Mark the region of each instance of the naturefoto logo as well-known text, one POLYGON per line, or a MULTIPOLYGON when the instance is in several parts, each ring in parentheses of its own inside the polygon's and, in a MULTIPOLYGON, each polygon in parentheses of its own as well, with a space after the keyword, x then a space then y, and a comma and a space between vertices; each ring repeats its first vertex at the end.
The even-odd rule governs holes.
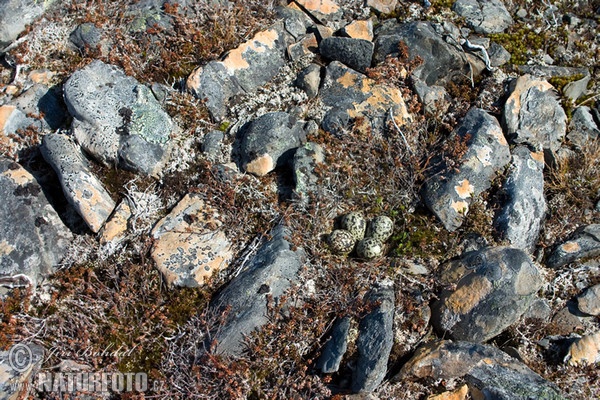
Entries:
POLYGON ((15 372, 19 374, 28 374, 31 370, 35 373, 32 378, 32 385, 38 392, 72 393, 76 392, 99 393, 144 392, 148 390, 148 378, 146 373, 140 372, 130 372, 126 373, 116 372, 63 372, 33 371, 41 366, 45 354, 41 346, 20 343, 13 346, 8 353, 8 365, 15 372))

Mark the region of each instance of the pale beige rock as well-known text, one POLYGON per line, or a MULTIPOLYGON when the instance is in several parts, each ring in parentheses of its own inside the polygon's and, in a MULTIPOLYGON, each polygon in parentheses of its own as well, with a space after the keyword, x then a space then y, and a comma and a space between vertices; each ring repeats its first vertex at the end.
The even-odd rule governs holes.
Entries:
POLYGON ((565 358, 565 362, 567 362, 571 365, 585 365, 594 364, 600 362, 600 332, 584 336, 571 345, 565 358))
POLYGON ((373 40, 373 22, 369 19, 370 20, 354 21, 344 27, 343 30, 344 34, 351 38, 368 40, 371 41, 373 40))
POLYGON ((113 214, 107 222, 100 233, 100 244, 117 243, 124 239, 126 235, 128 226, 128 221, 132 214, 128 201, 123 201, 118 205, 113 214))
POLYGON ((202 199, 200 195, 191 193, 185 196, 168 215, 158 222, 152 232, 155 242, 150 254, 169 285, 192 287, 197 287, 202 285, 215 273, 228 267, 233 255, 230 242, 221 229, 222 224, 216 211, 202 199))
POLYGON ((467 399, 467 396, 469 392, 469 389, 467 385, 463 385, 455 390, 445 392, 437 395, 431 395, 427 397, 427 400, 463 400, 467 399))
POLYGON ((372 8, 381 13, 388 14, 394 11, 398 4, 398 0, 367 0, 367 5, 372 8))

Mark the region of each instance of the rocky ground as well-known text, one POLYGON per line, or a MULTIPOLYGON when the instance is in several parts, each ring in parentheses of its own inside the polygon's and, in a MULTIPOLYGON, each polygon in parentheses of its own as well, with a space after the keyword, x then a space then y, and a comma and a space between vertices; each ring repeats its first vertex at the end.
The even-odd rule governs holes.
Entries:
POLYGON ((587 399, 600 397, 597 363, 600 359, 600 129, 599 44, 600 2, 581 0, 468 0, 446 1, 351 0, 241 1, 213 0, 67 1, 1 0, 0 5, 0 151, 0 361, 0 398, 210 398, 587 399), (35 381, 40 372, 147 372, 150 386, 145 392, 80 393, 45 390, 35 381), (28 344, 37 358, 23 369, 8 362, 15 344, 28 344))

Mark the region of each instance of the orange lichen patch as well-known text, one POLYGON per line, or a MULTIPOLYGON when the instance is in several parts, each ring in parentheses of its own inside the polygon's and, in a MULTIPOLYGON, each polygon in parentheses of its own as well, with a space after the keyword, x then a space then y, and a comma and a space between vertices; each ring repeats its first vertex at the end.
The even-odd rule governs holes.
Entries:
POLYGON ((2 241, 0 241, 0 256, 2 256, 9 255, 15 248, 6 241, 4 240, 2 241))
POLYGON ((573 241, 569 241, 561 245, 561 250, 565 252, 566 253, 573 253, 579 251, 581 248, 579 244, 577 242, 573 241))
POLYGON ((186 86, 188 90, 192 90, 196 89, 200 87, 200 79, 202 75, 203 69, 202 67, 196 67, 188 77, 186 81, 186 86))
POLYGON ((4 132, 4 129, 8 121, 8 120, 14 111, 15 111, 16 107, 12 105, 4 105, 0 107, 0 131, 4 132))
POLYGON ((374 112, 379 113, 384 113, 394 106, 394 119, 397 125, 401 126, 413 120, 402 97, 400 90, 386 85, 374 85, 374 81, 367 79, 363 79, 363 83, 362 92, 371 94, 366 100, 354 106, 354 110, 349 110, 348 113, 351 118, 355 118, 361 116, 374 112))
POLYGON ((20 186, 24 185, 35 180, 32 175, 27 171, 23 168, 18 168, 13 170, 9 169, 3 172, 2 176, 6 177, 12 180, 16 184, 20 186))
POLYGON ((585 336, 572 344, 569 349, 565 360, 571 365, 588 365, 600 362, 600 332, 585 336))
POLYGON ((344 88, 349 88, 354 86, 358 77, 357 76, 356 74, 349 71, 344 74, 344 75, 337 79, 337 82, 341 84, 344 88))
POLYGON ((484 167, 492 165, 491 160, 491 156, 492 150, 489 146, 484 146, 476 149, 476 154, 477 158, 481 163, 484 167))
MULTIPOLYGON (((515 84, 515 88, 509 97, 506 101, 507 105, 512 105, 508 109, 512 110, 513 114, 518 114, 520 110, 521 106, 521 101, 524 95, 525 97, 528 91, 533 88, 537 88, 541 91, 553 90, 553 86, 549 83, 547 81, 534 79, 531 75, 527 74, 518 78, 515 84)), ((505 112, 507 109, 507 107, 505 107, 505 112)))
POLYGON ((54 77, 55 73, 51 71, 47 70, 34 70, 29 73, 29 78, 35 83, 43 84, 47 85, 50 84, 52 78, 54 77))
POLYGON ((236 70, 248 68, 249 66, 248 62, 245 58, 245 53, 250 50, 252 50, 258 53, 262 53, 269 49, 275 48, 275 41, 279 38, 279 34, 274 28, 257 33, 250 41, 244 43, 235 49, 229 52, 225 59, 221 62, 232 75, 236 70))
POLYGON ((472 193, 474 192, 474 188, 473 185, 471 185, 467 179, 465 179, 461 181, 460 180, 459 185, 455 186, 455 190, 457 194, 458 194, 460 198, 465 199, 471 197, 472 193))
POLYGON ((469 206, 468 202, 464 201, 452 201, 450 205, 450 207, 456 211, 458 213, 462 213, 466 214, 468 212, 469 206))
POLYGON ((76 190, 73 190, 73 204, 90 229, 97 234, 114 209, 115 204, 106 191, 98 189, 95 185, 89 182, 85 178, 79 180, 76 190))
POLYGON ((445 303, 447 307, 451 312, 464 315, 466 314, 476 307, 492 290, 492 283, 484 277, 478 276, 474 276, 469 284, 460 286, 449 296, 445 303))
POLYGON ((126 236, 128 221, 131 216, 131 210, 127 201, 123 201, 118 207, 113 215, 106 223, 101 233, 100 240, 101 244, 122 240, 126 236))
POLYGON ((294 2, 292 2, 288 4, 287 7, 294 10, 301 11, 302 11, 300 7, 294 2))
POLYGON ((493 126, 489 131, 489 132, 498 142, 499 143, 504 146, 508 146, 508 143, 502 131, 502 129, 496 126, 493 126))
POLYGON ((19 86, 15 85, 7 85, 4 90, 6 94, 13 96, 15 96, 19 94, 21 90, 21 89, 19 86))
POLYGON ((274 161, 269 154, 263 154, 249 163, 245 166, 245 170, 250 173, 254 174, 258 176, 263 176, 274 170, 275 166, 274 161))
POLYGON ((429 400, 465 400, 469 392, 469 387, 465 384, 459 388, 452 391, 448 391, 437 395, 432 395, 426 398, 429 400))
POLYGON ((355 21, 349 24, 344 28, 344 32, 351 38, 362 39, 371 41, 373 38, 373 24, 371 20, 364 20, 362 21, 355 21))
POLYGON ((532 158, 533 159, 543 165, 544 163, 544 153, 543 151, 539 151, 537 152, 532 152, 530 153, 532 158))
POLYGON ((399 374, 392 380, 396 381, 396 378, 401 378, 407 375, 413 375, 418 378, 422 378, 431 376, 431 360, 439 358, 440 348, 443 344, 440 342, 419 347, 412 358, 403 366, 399 374))
POLYGON ((309 11, 318 12, 322 14, 327 15, 335 13, 339 11, 339 7, 336 3, 331 0, 296 0, 296 2, 309 11))

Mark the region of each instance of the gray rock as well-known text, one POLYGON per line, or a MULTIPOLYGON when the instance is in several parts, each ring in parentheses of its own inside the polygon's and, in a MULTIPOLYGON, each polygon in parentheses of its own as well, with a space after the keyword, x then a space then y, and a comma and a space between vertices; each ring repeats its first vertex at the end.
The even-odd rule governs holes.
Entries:
POLYGON ((68 38, 80 51, 84 51, 88 48, 93 49, 100 45, 102 37, 102 31, 98 28, 92 23, 89 22, 78 25, 68 38))
POLYGON ((406 379, 427 378, 434 380, 443 380, 464 378, 472 392, 481 393, 481 399, 516 400, 543 399, 561 400, 566 399, 555 385, 534 372, 521 362, 493 346, 459 341, 442 340, 421 346, 414 355, 403 367, 394 380, 406 379))
POLYGON ((272 297, 275 302, 297 281, 297 275, 303 264, 304 254, 303 249, 292 250, 292 246, 288 240, 290 233, 284 226, 277 226, 271 233, 271 239, 260 247, 255 256, 250 262, 249 267, 234 278, 216 298, 211 302, 210 311, 214 316, 226 312, 224 324, 211 334, 210 341, 216 341, 215 353, 233 356, 240 356, 244 349, 244 338, 268 322, 267 309, 267 297, 272 297))
POLYGON ((324 152, 322 147, 318 144, 312 142, 308 142, 303 146, 298 148, 293 158, 292 165, 295 188, 296 193, 299 197, 301 201, 307 201, 310 193, 316 193, 318 190, 318 179, 314 172, 316 164, 323 163, 324 161, 324 152))
POLYGON ((356 343, 358 354, 356 366, 353 373, 352 390, 357 393, 374 391, 384 379, 387 371, 387 363, 393 344, 393 320, 395 304, 393 282, 385 282, 371 290, 366 300, 375 307, 359 322, 359 335, 356 343))
POLYGON ((567 117, 557 98, 555 90, 548 82, 534 78, 525 74, 511 83, 510 95, 505 104, 503 114, 503 120, 508 135, 516 144, 526 144, 537 150, 543 149, 555 152, 559 149, 566 132, 566 125, 567 117))
POLYGON ((567 135, 568 140, 576 147, 582 149, 586 147, 592 141, 597 140, 600 135, 600 130, 594 119, 590 108, 586 106, 581 106, 576 108, 572 116, 571 121, 569 124, 569 132, 567 135))
POLYGON ((75 137, 80 145, 95 158, 106 165, 113 165, 121 160, 121 166, 149 175, 158 176, 169 155, 169 140, 171 135, 177 131, 177 127, 155 98, 150 89, 138 83, 135 79, 124 74, 122 70, 99 61, 94 62, 73 74, 66 83, 64 89, 64 97, 69 111, 74 117, 72 128, 75 137), (150 150, 151 154, 147 155, 132 152, 150 150), (135 139, 127 138, 134 135, 140 136, 135 139), (153 158, 159 155, 163 158, 157 160, 153 158), (157 146, 161 148, 162 153, 156 150, 157 146), (148 145, 141 145, 142 140, 148 145))
POLYGON ((432 308, 432 323, 439 332, 453 339, 477 342, 484 342, 498 335, 511 325, 519 320, 534 300, 536 292, 542 287, 543 279, 540 272, 526 253, 519 249, 504 247, 498 247, 467 253, 459 259, 452 268, 468 272, 457 282, 455 290, 445 290, 432 308))
POLYGON ((550 306, 548 301, 544 298, 538 298, 533 301, 531 305, 528 309, 523 315, 522 319, 531 319, 539 321, 543 323, 547 323, 550 319, 552 314, 552 310, 550 306))
POLYGON ((317 20, 320 24, 328 26, 335 29, 339 28, 340 23, 344 10, 339 6, 335 0, 321 0, 317 1, 311 0, 297 0, 296 3, 306 12, 312 17, 317 20))
POLYGON ((21 33, 25 31, 26 26, 30 24, 43 14, 46 10, 52 6, 55 0, 40 1, 38 0, 0 0, 0 51, 14 41, 21 33))
POLYGON ((458 0, 452 5, 452 10, 461 16, 465 18, 468 26, 478 33, 485 34, 490 34, 503 32, 508 27, 513 24, 512 18, 501 0, 458 0))
POLYGON ((42 124, 34 124, 37 126, 41 125, 41 129, 55 130, 61 127, 67 118, 67 112, 60 91, 54 88, 49 88, 41 84, 35 84, 12 102, 16 106, 27 115, 40 115, 36 119, 40 120, 42 124))
POLYGON ((205 134, 202 143, 202 151, 207 155, 208 159, 214 162, 224 162, 223 149, 223 143, 225 136, 223 132, 218 130, 214 130, 205 134))
POLYGON ((488 54, 490 58, 490 63, 492 67, 499 67, 509 62, 511 58, 511 54, 501 45, 495 42, 492 42, 488 51, 488 54))
POLYGON ((510 160, 510 153, 507 143, 497 120, 482 109, 471 108, 448 140, 451 146, 462 143, 465 147, 466 151, 448 155, 441 161, 440 165, 434 173, 425 183, 422 194, 425 204, 440 220, 449 231, 453 231, 460 227, 474 198, 489 188, 494 177, 510 160))
MULTIPOLYGON (((34 287, 53 271, 64 256, 72 239, 72 235, 48 201, 36 179, 22 167, 18 164, 6 159, 0 159, 0 197, 2 201, 0 205, 0 280, 6 284, 12 282, 11 277, 21 274, 26 275, 34 287)), ((16 277, 14 284, 25 283, 16 277)))
POLYGON ((15 105, 4 105, 0 107, 0 132, 6 136, 11 135, 15 135, 19 136, 19 131, 24 130, 30 127, 41 131, 42 123, 34 118, 29 117, 15 105))
POLYGON ((524 146, 518 146, 513 150, 511 167, 509 175, 502 189, 507 199, 496 220, 496 226, 503 237, 513 246, 532 253, 534 249, 547 208, 544 193, 544 159, 543 152, 534 153, 524 146))
POLYGON ((376 31, 374 58, 375 65, 383 62, 388 54, 398 56, 400 42, 404 42, 408 48, 409 57, 411 60, 418 56, 423 60, 423 64, 414 70, 413 75, 425 82, 428 86, 439 85, 444 86, 449 82, 469 74, 469 65, 461 49, 453 45, 447 43, 441 35, 437 33, 433 25, 428 22, 414 22, 399 24, 394 22, 385 24, 376 31))
POLYGON ((306 138, 303 121, 296 120, 292 115, 282 112, 272 112, 264 115, 246 124, 240 131, 240 161, 243 169, 258 176, 263 176, 272 171, 278 166, 284 165, 291 157, 291 151, 305 142, 306 138))
POLYGON ((576 76, 581 75, 589 75, 590 73, 588 69, 584 67, 565 67, 561 66, 541 65, 519 65, 518 68, 519 73, 524 74, 528 74, 537 77, 542 78, 563 77, 567 78, 576 76))
POLYGON ((447 92, 443 86, 427 86, 424 82, 417 78, 413 80, 414 89, 420 102, 423 104, 423 108, 426 114, 436 115, 441 113, 442 114, 446 113, 450 105, 447 92))
POLYGON ((3 365, 0 369, 0 399, 5 400, 10 400, 31 398, 30 392, 34 392, 35 385, 34 378, 40 369, 44 358, 44 348, 38 345, 30 343, 17 343, 8 350, 4 351, 0 351, 0 365, 3 365))
POLYGON ((329 37, 321 41, 319 48, 321 55, 331 60, 336 60, 341 62, 351 68, 360 72, 364 72, 370 67, 374 48, 374 44, 370 41, 362 39, 357 39, 342 37, 329 37))
POLYGON ((115 208, 115 203, 96 176, 89 169, 87 161, 78 146, 72 141, 70 137, 62 134, 51 134, 44 136, 41 149, 44 159, 53 167, 59 178, 65 196, 93 232, 97 233, 115 208))
POLYGON ((584 293, 577 298, 578 307, 580 311, 587 314, 596 316, 600 314, 600 284, 591 287, 587 289, 584 293))
POLYGON ((186 86, 195 96, 201 99, 206 99, 206 105, 213 118, 219 121, 225 118, 227 105, 235 95, 245 92, 252 92, 266 83, 278 73, 280 68, 285 65, 285 53, 290 36, 285 30, 281 21, 266 30, 258 33, 250 40, 229 52, 222 61, 213 61, 202 67, 197 68, 187 79, 186 86))
POLYGON ((564 96, 570 99, 574 102, 582 96, 585 92, 591 79, 591 75, 586 75, 581 79, 571 82, 567 83, 563 88, 562 92, 563 92, 564 96))
POLYGON ((393 12, 396 8, 398 4, 398 0, 367 0, 367 5, 372 8, 381 13, 388 14, 393 12))
POLYGON ((350 125, 350 118, 347 111, 335 107, 328 111, 325 115, 321 123, 322 129, 326 132, 336 136, 341 137, 349 131, 350 125))
POLYGON ((345 317, 336 321, 330 333, 330 337, 324 346, 321 355, 316 364, 316 368, 323 373, 333 373, 338 371, 343 357, 346 352, 350 327, 350 317, 345 317))
POLYGON ((297 40, 301 37, 306 34, 308 28, 315 25, 314 23, 307 14, 299 10, 290 7, 278 6, 275 10, 278 16, 283 22, 285 30, 297 40))
POLYGON ((592 258, 600 255, 600 224, 591 224, 578 229, 571 235, 569 239, 555 248, 550 255, 546 263, 546 265, 552 268, 556 268, 584 258, 592 258))
POLYGON ((300 71, 295 82, 296 86, 306 92, 309 99, 315 98, 318 93, 321 80, 321 67, 316 64, 311 64, 301 71, 300 71))

